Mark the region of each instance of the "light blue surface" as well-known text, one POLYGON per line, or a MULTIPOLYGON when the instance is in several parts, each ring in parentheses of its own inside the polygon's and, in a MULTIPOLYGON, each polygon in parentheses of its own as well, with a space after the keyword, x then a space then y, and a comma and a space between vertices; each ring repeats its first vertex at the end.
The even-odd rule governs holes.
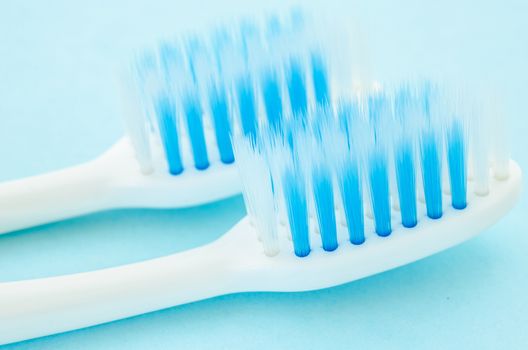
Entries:
MULTIPOLYGON (((524 194, 519 205, 502 221, 472 241, 422 261, 357 282, 317 292, 288 294, 260 293, 230 295, 83 330, 6 346, 10 349, 162 349, 189 348, 242 349, 323 349, 406 349, 410 348, 521 349, 528 348, 528 257, 527 198, 524 194)), ((110 146, 122 132, 113 73, 129 49, 180 30, 234 15, 284 7, 279 0, 257 3, 243 0, 178 2, 124 1, 109 2, 5 1, 0 4, 0 179, 4 180, 34 174, 88 160, 110 146)), ((505 114, 512 119, 512 155, 527 169, 528 126, 526 102, 528 98, 528 6, 526 1, 415 1, 366 1, 354 4, 344 1, 330 5, 339 16, 352 15, 361 22, 365 46, 369 46, 372 75, 382 78, 397 78, 411 74, 450 75, 494 85, 503 97, 505 114)), ((240 197, 200 208, 177 211, 125 210, 93 215, 0 237, 0 280, 4 281, 88 270, 150 258, 189 248, 216 238, 242 216, 244 211, 240 197)))

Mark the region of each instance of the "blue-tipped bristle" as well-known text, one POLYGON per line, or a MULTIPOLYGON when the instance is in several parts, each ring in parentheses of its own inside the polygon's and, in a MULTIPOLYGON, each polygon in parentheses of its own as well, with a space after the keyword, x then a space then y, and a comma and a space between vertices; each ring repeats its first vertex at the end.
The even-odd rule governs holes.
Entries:
POLYGON ((237 94, 239 111, 241 123, 241 128, 244 134, 245 135, 255 140, 258 123, 257 125, 257 116, 256 111, 254 89, 250 77, 245 78, 241 79, 237 82, 236 91, 237 94))
POLYGON ((269 16, 267 20, 266 21, 266 35, 271 38, 274 39, 280 36, 283 28, 282 27, 280 19, 276 14, 272 14, 274 15, 269 16))
POLYGON ((173 69, 177 64, 181 64, 183 59, 182 54, 177 46, 167 43, 161 43, 159 50, 160 63, 162 71, 165 77, 169 78, 174 74, 173 69))
POLYGON ((277 130, 281 129, 283 110, 280 86, 280 82, 277 74, 270 70, 265 72, 262 78, 262 90, 265 110, 267 115, 268 121, 272 129, 277 130))
POLYGON ((229 118, 229 112, 227 98, 225 90, 222 88, 214 88, 211 92, 210 97, 211 113, 213 118, 215 134, 220 155, 220 160, 225 164, 229 164, 234 161, 234 157, 231 140, 231 126, 229 118))
POLYGON ((187 96, 183 102, 183 107, 186 120, 187 128, 192 150, 193 158, 195 167, 200 170, 208 168, 209 163, 203 126, 202 113, 201 105, 198 96, 187 96))
POLYGON ((164 148, 169 168, 169 172, 174 175, 180 174, 183 170, 183 166, 178 137, 178 124, 176 118, 175 109, 173 104, 168 97, 162 97, 158 100, 157 107, 157 113, 162 143, 164 148))
POLYGON ((385 154, 378 150, 377 150, 372 153, 368 162, 368 169, 369 182, 373 214, 374 214, 375 228, 376 233, 380 236, 388 236, 391 232, 391 216, 390 199, 388 169, 388 162, 385 154))
POLYGON ((375 231, 380 236, 389 236, 392 230, 391 223, 391 212, 390 199, 389 180, 388 157, 386 144, 388 143, 387 136, 387 119, 391 117, 388 96, 379 93, 371 95, 367 100, 368 104, 368 112, 369 122, 372 126, 372 148, 367 163, 370 195, 375 224, 375 231))
POLYGON ((304 181, 298 178, 299 174, 291 168, 285 171, 282 182, 283 186, 284 198, 295 254, 299 257, 306 257, 310 252, 310 248, 309 231, 308 218, 307 201, 304 181))
POLYGON ((429 82, 422 86, 421 93, 421 99, 423 119, 423 126, 420 135, 420 154, 423 186, 427 212, 427 216, 432 219, 437 219, 441 217, 443 213, 442 202, 442 145, 440 125, 436 119, 436 111, 433 111, 432 104, 432 99, 439 96, 434 94, 433 87, 429 82))
POLYGON ((358 245, 364 243, 365 239, 364 228, 364 220, 363 201, 362 186, 359 174, 359 170, 357 164, 348 158, 342 165, 342 169, 339 173, 338 182, 343 203, 344 212, 348 229, 349 239, 352 244, 358 245))
POLYGON ((433 219, 437 219, 441 217, 443 212, 442 207, 442 191, 441 168, 441 144, 436 130, 427 129, 422 131, 420 145, 421 163, 424 193, 427 212, 427 216, 433 219))
POLYGON ((304 74, 301 63, 297 60, 292 60, 289 67, 287 71, 287 82, 288 90, 290 101, 291 108, 293 116, 299 118, 304 118, 306 115, 308 106, 307 97, 306 85, 305 81, 304 74))
POLYGON ((313 189, 315 205, 323 249, 326 251, 332 251, 338 248, 337 236, 334 197, 331 173, 327 167, 315 168, 312 177, 313 189))
POLYGON ((396 178, 398 190, 398 195, 402 224, 404 227, 411 228, 417 225, 416 182, 413 145, 410 140, 401 140, 400 143, 395 146, 395 162, 396 178))
POLYGON ((416 100, 407 86, 406 86, 397 92, 395 99, 395 119, 396 123, 399 127, 396 131, 394 146, 394 160, 399 203, 401 218, 403 226, 409 228, 416 226, 417 222, 417 207, 415 155, 416 120, 416 100))
POLYGON ((452 206, 456 209, 464 209, 467 205, 467 186, 466 163, 466 149, 464 137, 464 127, 461 121, 455 119, 448 128, 447 133, 447 155, 451 188, 452 206))
POLYGON ((337 182, 341 196, 343 208, 348 230, 349 241, 355 245, 359 245, 365 242, 363 196, 362 183, 359 166, 359 149, 358 144, 362 141, 355 136, 363 132, 351 124, 356 121, 361 120, 358 103, 346 103, 339 106, 338 114, 339 118, 338 123, 338 127, 344 135, 345 142, 341 146, 344 150, 345 157, 338 165, 336 174, 337 176, 337 182))
POLYGON ((314 87, 314 92, 316 103, 321 106, 327 106, 330 102, 330 97, 328 79, 328 74, 326 64, 321 54, 317 53, 313 53, 311 56, 311 60, 312 76, 314 87))
POLYGON ((199 60, 205 53, 204 43, 202 42, 202 38, 195 35, 190 35, 192 36, 188 37, 185 43, 186 45, 186 52, 188 56, 187 62, 189 67, 192 81, 196 83, 200 83, 201 74, 200 69, 203 68, 199 66, 199 60))

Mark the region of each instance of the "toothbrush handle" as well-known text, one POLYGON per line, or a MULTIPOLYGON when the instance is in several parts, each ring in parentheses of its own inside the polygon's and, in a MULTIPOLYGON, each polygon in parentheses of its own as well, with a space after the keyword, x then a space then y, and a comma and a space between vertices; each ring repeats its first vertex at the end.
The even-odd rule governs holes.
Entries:
POLYGON ((0 183, 0 234, 56 221, 97 211, 112 206, 106 186, 110 179, 99 162, 95 160, 81 165, 41 175, 0 183))
POLYGON ((53 277, 21 281, 0 283, 0 345, 23 340, 82 328, 203 299, 228 293, 234 276, 234 269, 227 254, 222 254, 216 242, 210 245, 152 260, 96 271, 53 277))

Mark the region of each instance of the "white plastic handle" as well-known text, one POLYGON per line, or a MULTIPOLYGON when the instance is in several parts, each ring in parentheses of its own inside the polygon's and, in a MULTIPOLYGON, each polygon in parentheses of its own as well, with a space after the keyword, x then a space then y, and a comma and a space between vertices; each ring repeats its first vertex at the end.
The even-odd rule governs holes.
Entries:
POLYGON ((103 167, 102 168, 97 160, 85 164, 41 175, 0 183, 0 232, 7 232, 73 217, 108 208, 112 206, 113 202, 109 184, 111 180, 111 175, 105 172, 103 167))
POLYGON ((0 290, 0 344, 10 343, 22 340, 90 326, 193 301, 231 292, 230 283, 235 275, 230 263, 229 256, 215 248, 215 243, 207 246, 160 258, 138 263, 96 271, 48 278, 2 283, 0 290))
POLYGON ((189 167, 181 174, 174 176, 168 173, 163 155, 157 154, 155 168, 149 175, 142 173, 128 139, 124 137, 106 152, 93 161, 74 167, 42 175, 6 182, 0 184, 0 234, 42 224, 113 208, 178 208, 199 205, 223 199, 240 193, 240 185, 235 164, 212 163, 208 169, 201 171, 189 167))

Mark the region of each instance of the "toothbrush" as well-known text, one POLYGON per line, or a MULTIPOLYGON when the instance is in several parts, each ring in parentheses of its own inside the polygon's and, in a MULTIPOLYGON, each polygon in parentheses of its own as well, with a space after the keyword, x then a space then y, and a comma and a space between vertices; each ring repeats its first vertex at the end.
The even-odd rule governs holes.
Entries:
MULTIPOLYGON (((260 99, 263 71, 274 74, 276 86, 282 86, 283 67, 291 55, 302 58, 307 55, 313 44, 306 40, 305 28, 298 12, 292 12, 292 19, 281 20, 281 31, 275 31, 276 39, 264 34, 265 24, 242 20, 238 26, 220 28, 205 35, 188 35, 175 42, 163 43, 157 49, 143 52, 139 55, 130 73, 124 74, 122 87, 127 135, 97 159, 75 167, 0 184, 0 234, 112 208, 150 207, 155 208, 177 208, 199 205, 229 197, 241 192, 240 185, 236 174, 231 139, 232 133, 256 134, 264 115, 276 121, 283 112, 285 95, 280 90, 272 102, 266 100, 266 106, 275 108, 262 113, 260 99), (294 51, 285 46, 274 47, 283 35, 298 43, 294 51), (271 51, 277 52, 272 59, 264 56, 271 51)), ((305 90, 310 82, 308 65, 301 65, 297 71, 300 91, 289 94, 292 100, 303 99, 305 106, 310 103, 305 90)), ((326 67, 316 67, 323 70, 322 84, 326 84, 326 67)))
POLYGON ((143 262, 84 273, 0 284, 0 343, 8 343, 94 325, 229 293, 253 291, 306 291, 335 286, 405 265, 461 243, 495 223, 513 207, 519 196, 521 184, 521 170, 515 162, 496 153, 492 167, 488 161, 490 154, 474 157, 474 161, 485 160, 485 166, 472 164, 472 172, 485 168, 485 173, 468 175, 468 154, 475 154, 488 148, 475 149, 472 119, 463 117, 456 102, 454 108, 429 86, 414 88, 404 86, 395 93, 377 92, 341 102, 332 109, 317 109, 300 119, 301 115, 290 115, 285 127, 278 132, 271 126, 259 131, 259 141, 243 136, 234 138, 234 150, 241 178, 248 215, 218 240, 199 248, 143 262), (363 191, 370 197, 373 220, 365 215, 363 191), (442 167, 447 167, 448 180, 442 178, 442 167), (399 197, 399 206, 391 204, 391 198, 399 197), (447 153, 447 164, 442 164, 443 152, 447 153), (420 200, 419 187, 424 194, 424 203, 420 200), (451 184, 446 190, 444 180, 451 184), (419 172, 423 181, 417 182, 419 172))

